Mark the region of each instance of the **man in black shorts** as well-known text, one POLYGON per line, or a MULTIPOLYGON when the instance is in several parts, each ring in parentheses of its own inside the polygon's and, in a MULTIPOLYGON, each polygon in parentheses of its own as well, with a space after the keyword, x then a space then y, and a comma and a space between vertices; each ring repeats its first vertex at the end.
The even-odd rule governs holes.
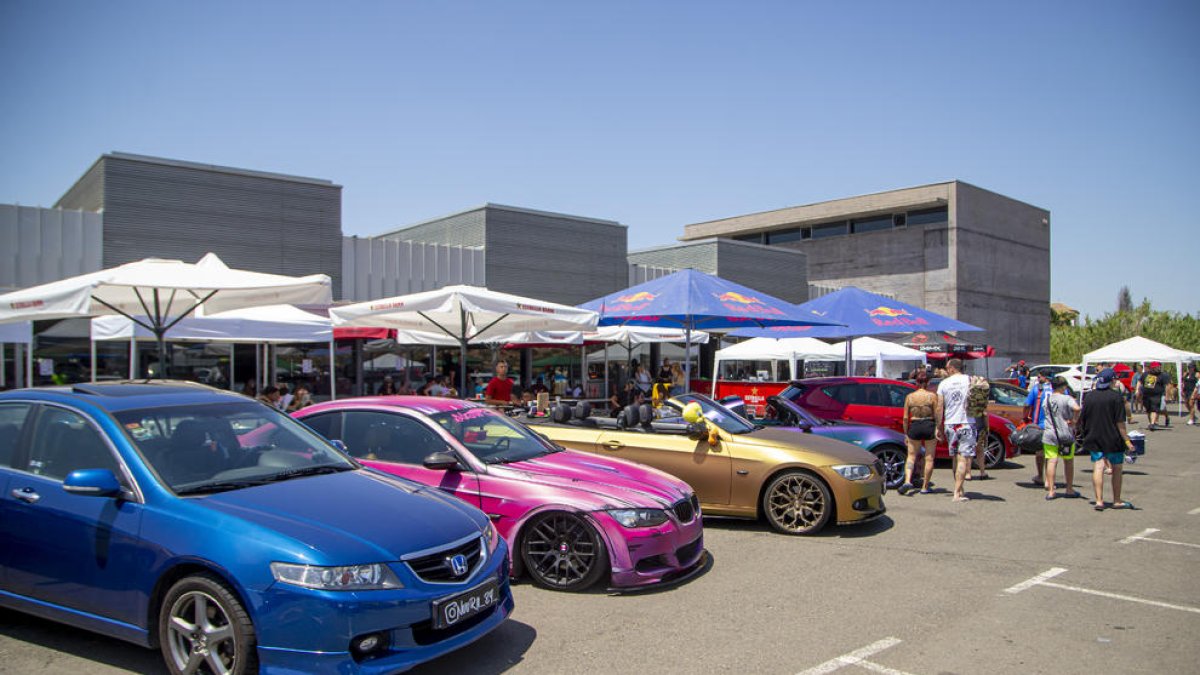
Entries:
POLYGON ((1081 449, 1089 453, 1093 463, 1093 485, 1095 493, 1094 509, 1098 511, 1104 510, 1103 487, 1106 468, 1111 468, 1113 497, 1112 509, 1132 509, 1133 505, 1121 499, 1122 469, 1126 451, 1133 446, 1126 432, 1124 400, 1112 387, 1116 372, 1107 368, 1098 373, 1094 381, 1095 390, 1087 393, 1084 397, 1078 425, 1081 449))
POLYGON ((1148 370, 1142 380, 1142 398, 1146 411, 1149 425, 1149 429, 1153 430, 1157 428, 1164 395, 1166 388, 1167 379, 1162 371, 1161 364, 1156 361, 1148 365, 1148 370))

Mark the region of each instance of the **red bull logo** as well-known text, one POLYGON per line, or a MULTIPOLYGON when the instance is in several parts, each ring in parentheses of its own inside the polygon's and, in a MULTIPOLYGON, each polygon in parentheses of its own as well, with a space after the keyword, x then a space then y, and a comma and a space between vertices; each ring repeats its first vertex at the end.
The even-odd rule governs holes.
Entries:
POLYGON ((756 297, 748 296, 732 291, 728 291, 717 296, 719 301, 726 302, 733 302, 747 305, 754 304, 764 304, 756 297))
POLYGON ((880 306, 873 309, 867 310, 868 316, 873 318, 878 317, 891 318, 895 318, 903 316, 911 316, 911 313, 906 310, 887 307, 885 306, 880 306))
POLYGON ((619 296, 617 299, 618 302, 625 303, 650 302, 656 299, 657 295, 643 291, 631 295, 619 296))

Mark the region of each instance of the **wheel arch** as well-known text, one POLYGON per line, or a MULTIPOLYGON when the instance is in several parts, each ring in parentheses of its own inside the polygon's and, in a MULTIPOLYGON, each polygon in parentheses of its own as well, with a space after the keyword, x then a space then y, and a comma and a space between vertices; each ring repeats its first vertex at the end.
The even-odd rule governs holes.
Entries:
POLYGON ((521 549, 526 531, 526 527, 530 521, 539 516, 554 513, 566 513, 580 517, 597 532, 610 557, 608 576, 611 577, 611 553, 613 549, 613 544, 607 530, 588 512, 565 504, 557 503, 538 506, 526 512, 512 528, 509 542, 511 563, 510 577, 515 580, 520 578, 525 573, 523 557, 521 553, 521 549))
POLYGON ((156 649, 160 646, 158 631, 158 622, 160 617, 162 601, 168 591, 181 579, 199 574, 205 574, 215 578, 225 584, 238 600, 252 621, 256 623, 254 607, 249 603, 243 590, 230 575, 218 567, 206 561, 198 560, 181 560, 163 571, 159 576, 149 596, 147 608, 147 627, 150 646, 156 649))
POLYGON ((835 521, 838 506, 836 493, 828 481, 813 466, 799 464, 778 467, 767 476, 759 487, 755 506, 756 518, 760 520, 765 519, 766 515, 763 510, 763 498, 769 485, 781 475, 792 472, 809 474, 822 483, 829 493, 832 510, 835 521))

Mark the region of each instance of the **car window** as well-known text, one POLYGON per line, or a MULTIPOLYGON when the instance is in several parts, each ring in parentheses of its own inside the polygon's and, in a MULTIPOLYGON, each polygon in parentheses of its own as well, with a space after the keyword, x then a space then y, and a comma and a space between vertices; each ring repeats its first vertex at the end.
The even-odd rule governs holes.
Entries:
POLYGON ((417 420, 400 414, 377 411, 346 411, 343 423, 343 439, 351 455, 360 458, 421 466, 428 455, 447 450, 447 443, 433 431, 417 420))
POLYGON ((341 412, 328 412, 305 417, 301 421, 319 434, 327 439, 334 440, 344 440, 342 437, 341 412))
POLYGON ((483 462, 492 464, 518 462, 531 459, 557 451, 556 447, 527 428, 512 421, 508 417, 488 408, 473 407, 455 411, 435 414, 431 418, 483 462))
POLYGON ((0 403, 0 467, 12 467, 15 457, 17 442, 23 430, 31 405, 23 403, 0 403))
POLYGON ((28 469, 31 473, 60 480, 73 471, 83 469, 108 469, 120 477, 121 473, 118 462, 99 431, 83 416, 73 411, 45 405, 39 413, 30 448, 28 469))
POLYGON ((881 385, 885 393, 885 401, 884 405, 892 407, 903 407, 906 397, 915 390, 897 385, 881 385))
POLYGON ((848 405, 865 403, 865 398, 861 389, 854 385, 829 385, 821 388, 822 393, 836 401, 848 405))
POLYGON ((992 401, 1002 405, 1019 406, 1024 406, 1027 395, 1027 393, 1017 388, 1002 387, 993 385, 990 390, 990 397, 992 401))

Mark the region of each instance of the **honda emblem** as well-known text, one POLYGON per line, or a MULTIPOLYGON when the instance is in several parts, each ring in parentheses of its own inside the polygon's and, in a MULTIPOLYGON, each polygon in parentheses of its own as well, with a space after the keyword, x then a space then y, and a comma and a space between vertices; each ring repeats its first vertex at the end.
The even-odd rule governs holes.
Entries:
POLYGON ((457 577, 464 576, 468 571, 468 564, 467 559, 464 555, 458 554, 446 559, 453 575, 457 577))

